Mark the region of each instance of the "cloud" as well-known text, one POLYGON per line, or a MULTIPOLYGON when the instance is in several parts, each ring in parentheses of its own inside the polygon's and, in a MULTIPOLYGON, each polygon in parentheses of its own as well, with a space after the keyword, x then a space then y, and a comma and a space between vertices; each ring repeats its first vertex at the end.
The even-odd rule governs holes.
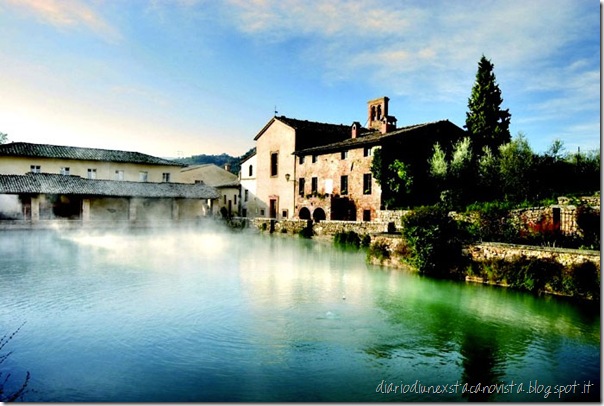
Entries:
POLYGON ((92 31, 97 35, 109 42, 116 42, 121 39, 121 35, 117 29, 106 21, 93 9, 79 0, 6 0, 9 4, 19 7, 24 10, 35 15, 41 20, 58 28, 65 29, 70 29, 78 27, 83 27, 92 31))

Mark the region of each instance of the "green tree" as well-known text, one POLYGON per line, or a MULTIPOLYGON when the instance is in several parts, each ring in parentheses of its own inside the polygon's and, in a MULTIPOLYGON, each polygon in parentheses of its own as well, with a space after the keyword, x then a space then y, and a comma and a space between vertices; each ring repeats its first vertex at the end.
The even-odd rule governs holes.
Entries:
POLYGON ((493 154, 490 147, 485 146, 477 162, 478 172, 478 178, 477 183, 480 190, 480 200, 489 201, 497 198, 499 187, 499 162, 497 156, 493 154))
POLYGON ((433 154, 429 161, 430 169, 430 174, 436 182, 437 187, 439 188, 441 199, 449 208, 453 209, 473 196, 475 187, 474 182, 475 176, 473 167, 473 157, 470 138, 466 137, 454 143, 451 159, 447 161, 446 154, 437 142, 433 148, 433 154))
POLYGON ((471 92, 471 96, 468 101, 468 106, 469 110, 466 114, 466 122, 465 127, 470 134, 476 151, 482 151, 483 146, 489 146, 492 151, 496 151, 500 145, 503 145, 511 140, 509 129, 511 115, 508 109, 502 111, 501 106, 503 101, 500 90, 493 72, 494 65, 483 55, 478 64, 478 69, 475 82, 471 92))
POLYGON ((534 155, 524 134, 520 133, 510 142, 499 147, 499 173, 501 186, 506 200, 519 202, 528 198, 531 189, 530 180, 532 179, 533 159, 534 155))
POLYGON ((0 144, 4 144, 8 142, 8 135, 5 133, 0 132, 0 144))

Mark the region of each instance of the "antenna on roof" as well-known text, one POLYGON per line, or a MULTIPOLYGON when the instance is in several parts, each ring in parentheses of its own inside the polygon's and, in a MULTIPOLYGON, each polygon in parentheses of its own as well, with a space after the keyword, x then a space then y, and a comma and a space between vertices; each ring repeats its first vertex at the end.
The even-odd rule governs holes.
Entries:
POLYGON ((277 116, 278 113, 276 105, 274 107, 274 116, 277 116))

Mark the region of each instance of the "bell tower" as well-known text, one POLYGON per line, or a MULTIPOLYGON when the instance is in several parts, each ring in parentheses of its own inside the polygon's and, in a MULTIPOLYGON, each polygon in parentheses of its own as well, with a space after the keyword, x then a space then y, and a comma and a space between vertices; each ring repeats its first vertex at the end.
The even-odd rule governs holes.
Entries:
POLYGON ((388 107, 389 97, 382 97, 368 101, 368 129, 379 130, 382 134, 396 129, 396 117, 388 115, 388 107))

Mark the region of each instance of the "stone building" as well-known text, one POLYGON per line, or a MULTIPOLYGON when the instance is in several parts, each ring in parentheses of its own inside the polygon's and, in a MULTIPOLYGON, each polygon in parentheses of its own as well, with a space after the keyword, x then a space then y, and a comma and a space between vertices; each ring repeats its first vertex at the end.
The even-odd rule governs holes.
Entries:
POLYGON ((237 175, 230 172, 227 167, 223 168, 213 164, 203 164, 181 168, 180 178, 183 182, 188 183, 204 184, 216 188, 220 195, 216 202, 214 209, 215 213, 225 212, 227 216, 239 215, 240 209, 240 201, 239 197, 240 193, 240 183, 237 175))
POLYGON ((262 212, 267 213, 267 206, 257 197, 257 156, 256 151, 254 148, 248 155, 243 157, 241 161, 241 168, 239 174, 239 179, 241 188, 240 195, 241 216, 253 218, 260 217, 262 212))
POLYGON ((309 122, 281 117, 274 117, 256 137, 258 156, 258 197, 269 205, 266 217, 312 219, 318 221, 326 219, 336 220, 371 221, 376 219, 377 211, 384 209, 384 194, 372 174, 371 167, 375 151, 381 149, 389 155, 413 164, 419 168, 418 172, 427 172, 427 161, 436 142, 450 144, 467 134, 461 128, 446 120, 397 128, 397 119, 389 113, 388 96, 368 101, 367 127, 363 127, 358 121, 349 126, 309 122))
POLYGON ((76 220, 80 222, 102 221, 107 222, 148 222, 158 220, 194 220, 211 214, 213 202, 218 196, 216 189, 209 186, 179 183, 181 164, 137 152, 25 143, 0 144, 0 219, 35 223, 48 220, 76 220))
POLYGON ((256 177, 257 187, 257 197, 264 204, 260 209, 260 217, 282 218, 290 218, 296 215, 295 205, 296 197, 296 158, 293 152, 316 146, 325 145, 346 139, 350 134, 350 126, 329 124, 274 116, 255 137, 256 145, 257 173, 256 177))

